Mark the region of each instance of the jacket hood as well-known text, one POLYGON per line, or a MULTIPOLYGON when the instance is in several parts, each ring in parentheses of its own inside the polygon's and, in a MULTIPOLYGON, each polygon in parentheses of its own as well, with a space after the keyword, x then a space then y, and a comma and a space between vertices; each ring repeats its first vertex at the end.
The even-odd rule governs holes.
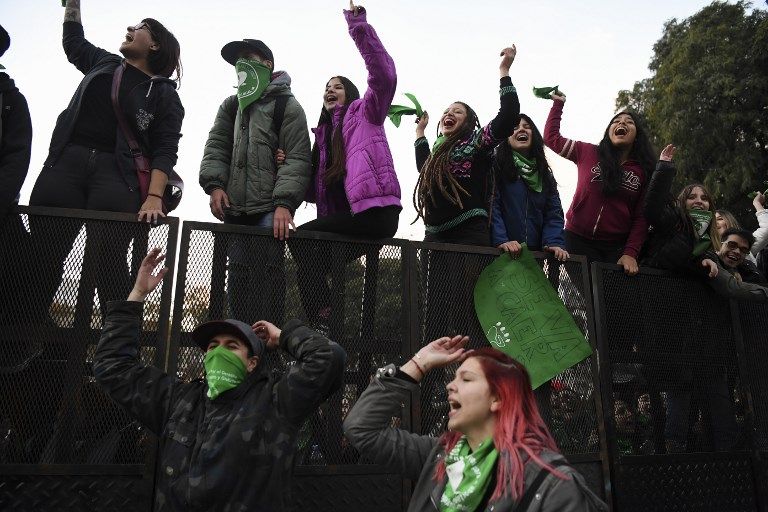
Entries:
POLYGON ((277 71, 272 74, 271 82, 264 91, 263 95, 292 95, 290 88, 291 83, 291 79, 289 75, 286 71, 277 71))

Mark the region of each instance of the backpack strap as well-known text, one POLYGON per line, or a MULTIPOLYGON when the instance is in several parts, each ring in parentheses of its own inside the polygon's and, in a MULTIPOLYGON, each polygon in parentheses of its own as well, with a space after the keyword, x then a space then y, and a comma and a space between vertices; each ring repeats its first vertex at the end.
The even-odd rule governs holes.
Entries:
MULTIPOLYGON (((289 95, 281 95, 273 98, 274 104, 274 108, 272 122, 272 128, 278 139, 278 148, 280 145, 280 134, 284 118, 286 107, 289 99, 289 95)), ((234 100, 229 108, 228 113, 234 121, 237 115, 238 106, 238 102, 234 100)))
MULTIPOLYGON (((528 509, 544 480, 549 476, 550 472, 544 468, 540 468, 536 477, 529 487, 525 491, 522 497, 514 509, 515 512, 524 512, 528 509)), ((569 464, 566 460, 558 460, 549 464, 554 468, 569 466, 569 464)))

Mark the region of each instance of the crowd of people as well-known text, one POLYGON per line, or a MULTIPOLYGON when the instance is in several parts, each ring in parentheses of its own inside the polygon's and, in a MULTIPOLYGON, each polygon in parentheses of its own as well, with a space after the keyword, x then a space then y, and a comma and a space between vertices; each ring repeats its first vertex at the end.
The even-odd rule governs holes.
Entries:
MULTIPOLYGON (((692 183, 674 195, 674 145, 668 144, 657 157, 640 116, 625 110, 611 117, 599 144, 571 140, 560 133, 566 95, 555 90, 543 131, 523 112, 510 73, 518 49, 514 45, 500 50, 499 113, 485 126, 466 102, 451 103, 438 118, 437 137, 431 145, 425 134, 431 116, 425 112, 416 119, 415 161, 419 177, 411 198, 428 242, 495 247, 517 258, 524 246, 564 262, 577 253, 590 262, 617 263, 632 277, 641 265, 694 275, 726 297, 767 302, 768 214, 763 193, 753 199, 759 230, 748 232, 725 210, 718 210, 704 184, 692 183), (544 147, 576 164, 578 180, 571 207, 565 215, 544 147)), ((206 380, 183 384, 137 358, 143 299, 162 281, 162 254, 153 249, 133 277, 123 257, 132 239, 116 236, 101 249, 120 269, 109 277, 124 284, 104 294, 105 328, 94 358, 94 376, 111 397, 160 438, 157 502, 159 509, 284 510, 298 432, 306 418, 341 385, 346 355, 340 346, 297 320, 282 328, 254 317, 264 311, 230 308, 231 319, 201 324, 192 336, 205 355, 206 380), (279 347, 298 361, 277 381, 262 370, 264 351, 279 347)), ((214 216, 226 224, 270 228, 276 241, 286 241, 294 258, 308 326, 321 327, 331 314, 326 276, 333 262, 320 245, 290 241, 292 230, 329 232, 366 240, 394 237, 402 208, 400 185, 384 127, 397 85, 396 66, 363 9, 351 3, 343 18, 369 74, 364 92, 342 74, 326 81, 312 143, 304 110, 292 93, 289 73, 275 69, 276 57, 264 41, 249 38, 225 44, 220 53, 238 74, 238 91, 222 101, 206 143, 198 177, 214 216), (296 228, 293 214, 303 201, 317 204, 317 218, 296 228)), ((433 340, 403 366, 382 368, 349 413, 343 427, 352 446, 376 461, 396 465, 416 483, 408 510, 519 510, 520 503, 538 504, 524 510, 603 510, 605 506, 561 455, 538 410, 525 367, 494 349, 465 350, 465 336, 433 340), (449 428, 439 439, 390 427, 405 394, 415 390, 428 371, 461 362, 448 388, 449 428)), ((136 213, 139 221, 156 222, 178 204, 181 187, 174 171, 184 111, 175 87, 181 78, 180 43, 162 23, 149 17, 128 28, 118 56, 95 46, 85 38, 78 0, 66 1, 62 41, 67 58, 85 75, 54 129, 49 154, 32 190, 30 205, 136 213)), ((29 166, 32 129, 26 102, 8 75, 0 72, 2 131, 0 206, 8 230, 19 220, 11 213, 29 166)), ((244 295, 283 272, 283 246, 254 263, 248 238, 234 236, 228 248, 228 295, 244 295)), ((669 451, 678 451, 686 425, 689 395, 668 393, 669 451)), ((67 253, 47 253, 43 295, 52 300, 67 253)), ((81 227, 55 233, 30 219, 31 236, 75 239, 81 227)), ((727 395, 726 375, 719 375, 711 395, 727 395)), ((0 53, 8 48, 11 38, 0 28, 0 53)), ((726 424, 734 416, 727 410, 715 424, 726 424)), ((344 257, 356 260, 361 254, 350 250, 344 257)))

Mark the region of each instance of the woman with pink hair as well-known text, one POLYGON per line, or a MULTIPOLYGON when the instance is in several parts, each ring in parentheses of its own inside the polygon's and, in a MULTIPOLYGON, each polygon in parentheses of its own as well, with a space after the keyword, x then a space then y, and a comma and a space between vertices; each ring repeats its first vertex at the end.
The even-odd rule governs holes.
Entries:
POLYGON ((517 361, 493 348, 466 351, 467 336, 438 338, 422 349, 400 369, 392 365, 382 368, 351 410, 344 423, 345 436, 362 456, 375 463, 398 467, 405 478, 417 481, 407 512, 435 511, 447 512, 460 511, 604 511, 608 507, 588 489, 582 476, 571 467, 560 453, 538 410, 526 369, 517 361), (448 430, 440 437, 423 436, 392 427, 392 418, 400 415, 401 405, 429 371, 460 362, 455 377, 446 387, 450 409, 448 416, 448 430))

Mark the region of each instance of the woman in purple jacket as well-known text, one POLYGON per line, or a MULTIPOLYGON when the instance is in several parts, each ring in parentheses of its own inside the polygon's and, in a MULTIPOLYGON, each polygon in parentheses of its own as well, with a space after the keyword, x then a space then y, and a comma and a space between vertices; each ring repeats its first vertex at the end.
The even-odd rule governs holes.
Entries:
MULTIPOLYGON (((317 128, 313 129, 315 141, 312 151, 313 178, 306 195, 306 201, 316 203, 318 218, 300 226, 300 230, 329 232, 358 238, 375 239, 392 237, 396 232, 401 209, 400 188, 383 125, 396 89, 397 78, 394 62, 383 46, 374 29, 367 21, 365 9, 350 2, 350 10, 344 11, 350 34, 365 62, 368 73, 368 88, 362 99, 356 86, 344 76, 335 76, 326 83, 323 99, 323 106, 317 128)), ((325 278, 331 264, 331 258, 315 244, 311 250, 294 243, 294 257, 297 261, 299 280, 305 312, 310 319, 326 319, 329 312, 327 301, 329 294, 325 278)), ((351 250, 347 259, 355 259, 361 254, 351 250)))

